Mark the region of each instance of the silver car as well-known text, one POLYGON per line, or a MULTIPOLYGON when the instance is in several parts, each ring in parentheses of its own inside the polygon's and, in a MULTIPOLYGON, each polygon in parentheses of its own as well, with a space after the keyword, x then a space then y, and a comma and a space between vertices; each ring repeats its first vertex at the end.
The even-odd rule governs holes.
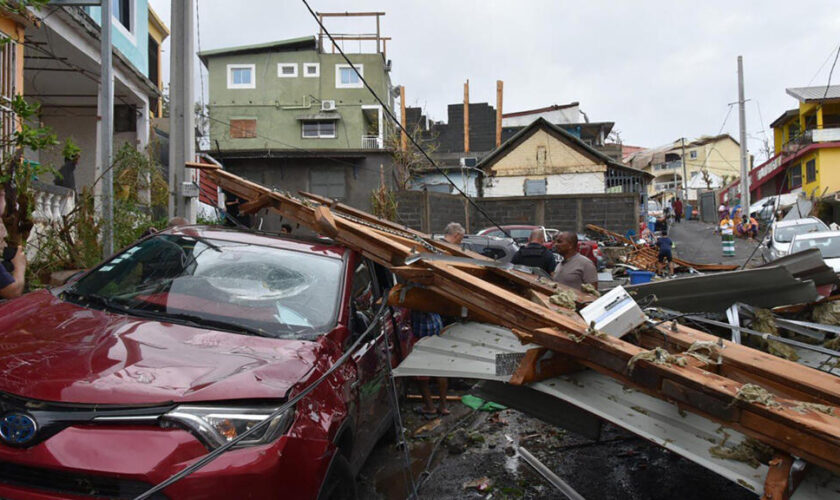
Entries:
POLYGON ((762 253, 765 260, 769 262, 789 254, 792 241, 796 235, 826 231, 830 230, 826 224, 816 217, 809 217, 807 218, 777 221, 772 223, 769 234, 762 243, 762 253))

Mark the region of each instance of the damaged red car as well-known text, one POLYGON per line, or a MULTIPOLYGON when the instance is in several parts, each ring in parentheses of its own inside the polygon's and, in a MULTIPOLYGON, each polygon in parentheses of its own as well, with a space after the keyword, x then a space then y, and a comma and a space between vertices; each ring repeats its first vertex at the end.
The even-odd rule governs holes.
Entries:
POLYGON ((319 377, 370 327, 374 333, 323 383, 255 435, 152 498, 352 498, 355 475, 376 443, 393 426, 388 360, 395 366, 411 342, 407 311, 377 306, 393 276, 356 253, 324 240, 295 240, 224 229, 187 227, 156 234, 135 244, 63 288, 34 292, 0 306, 0 498, 134 498, 260 422, 319 377))

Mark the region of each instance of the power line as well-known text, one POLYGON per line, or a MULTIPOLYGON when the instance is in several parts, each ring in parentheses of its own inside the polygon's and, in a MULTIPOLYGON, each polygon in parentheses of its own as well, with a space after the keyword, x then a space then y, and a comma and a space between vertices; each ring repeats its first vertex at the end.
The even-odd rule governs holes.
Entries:
POLYGON ((831 81, 832 76, 839 56, 840 56, 840 47, 839 45, 836 54, 834 60, 829 73, 828 79, 823 97, 825 99, 828 93, 831 81))
MULTIPOLYGON (((825 66, 830 59, 832 54, 835 50, 832 46, 832 48, 827 55, 825 59, 815 74, 811 78, 806 86, 810 86, 825 66)), ((840 48, 840 46, 837 47, 840 48)))
POLYGON ((437 164, 409 132, 400 123, 389 108, 375 92, 355 66, 346 55, 342 48, 337 45, 333 36, 326 28, 315 12, 310 6, 307 0, 302 1, 322 31, 330 40, 344 60, 353 70, 359 79, 371 94, 382 107, 383 113, 389 117, 400 131, 404 134, 433 167, 447 180, 451 186, 494 226, 498 227, 508 238, 511 235, 505 230, 463 191, 457 185, 437 164))

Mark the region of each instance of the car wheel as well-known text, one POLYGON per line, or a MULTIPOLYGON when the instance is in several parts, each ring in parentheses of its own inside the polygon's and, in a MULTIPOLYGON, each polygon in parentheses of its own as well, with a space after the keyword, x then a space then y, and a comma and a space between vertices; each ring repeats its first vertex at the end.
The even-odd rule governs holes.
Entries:
POLYGON ((319 495, 319 500, 354 500, 357 498, 355 481, 349 463, 339 450, 332 462, 326 479, 319 495))

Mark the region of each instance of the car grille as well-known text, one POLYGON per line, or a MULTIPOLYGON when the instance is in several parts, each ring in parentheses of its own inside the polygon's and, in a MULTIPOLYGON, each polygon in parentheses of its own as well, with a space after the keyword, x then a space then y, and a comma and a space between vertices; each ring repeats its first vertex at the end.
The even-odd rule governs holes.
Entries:
MULTIPOLYGON (((51 469, 27 466, 6 462, 0 462, 0 483, 64 494, 69 494, 100 498, 133 498, 150 489, 153 485, 140 481, 119 479, 106 476, 102 476, 51 469)), ((164 500, 168 498, 160 492, 150 497, 157 500, 164 500)))

